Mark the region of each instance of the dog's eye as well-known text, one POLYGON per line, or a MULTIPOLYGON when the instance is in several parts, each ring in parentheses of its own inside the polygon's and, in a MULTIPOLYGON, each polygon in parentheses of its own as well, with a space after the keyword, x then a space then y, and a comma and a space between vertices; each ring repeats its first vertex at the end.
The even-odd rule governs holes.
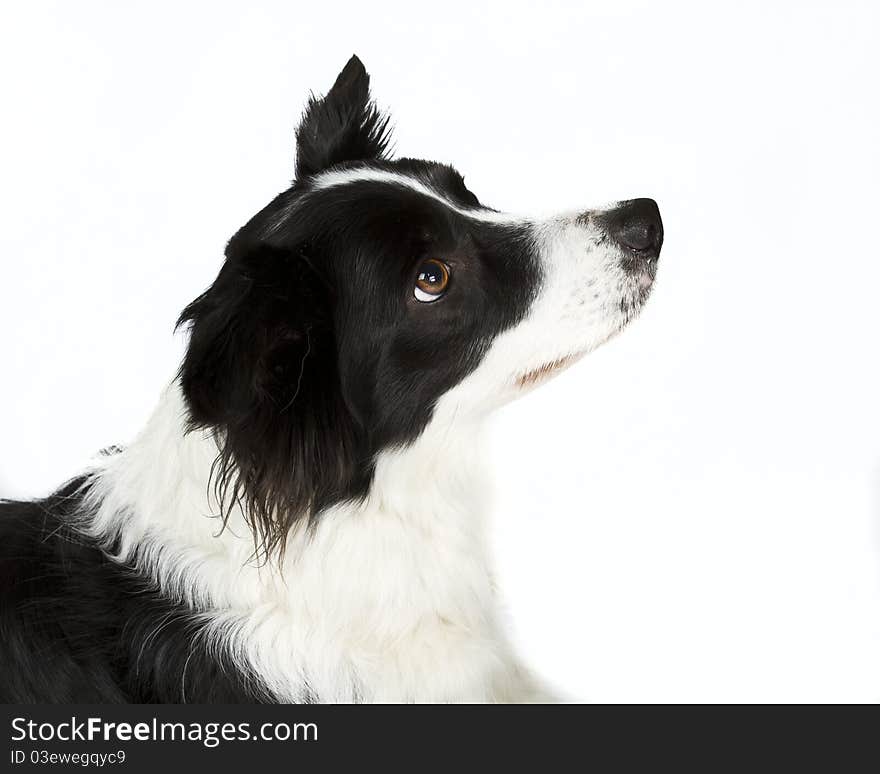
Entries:
POLYGON ((447 266, 439 260, 429 259, 420 265, 414 290, 414 296, 419 302, 428 303, 438 300, 446 291, 449 281, 449 271, 447 266))

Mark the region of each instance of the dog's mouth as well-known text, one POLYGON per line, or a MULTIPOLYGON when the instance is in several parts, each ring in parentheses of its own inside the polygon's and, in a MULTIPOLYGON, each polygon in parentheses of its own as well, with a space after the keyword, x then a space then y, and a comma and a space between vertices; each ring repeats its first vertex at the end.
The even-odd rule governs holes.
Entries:
POLYGON ((516 385, 523 389, 531 388, 552 378, 567 368, 583 356, 584 352, 577 352, 545 363, 538 367, 521 374, 516 379, 516 385))

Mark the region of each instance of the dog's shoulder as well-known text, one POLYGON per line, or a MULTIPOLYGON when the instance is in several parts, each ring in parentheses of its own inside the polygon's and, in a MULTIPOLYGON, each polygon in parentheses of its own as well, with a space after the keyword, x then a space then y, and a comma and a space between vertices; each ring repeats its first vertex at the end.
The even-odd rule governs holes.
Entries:
POLYGON ((82 527, 89 480, 82 478, 73 480, 47 498, 28 502, 1 501, 0 511, 0 663, 16 665, 0 672, 0 701, 8 703, 221 702, 257 701, 265 697, 226 663, 222 653, 211 640, 202 617, 182 603, 166 598, 150 579, 111 558, 112 546, 100 546, 82 527))
POLYGON ((83 479, 70 482, 48 498, 27 502, 3 501, 0 505, 0 630, 0 660, 16 668, 5 670, 0 678, 0 700, 7 702, 118 702, 127 699, 119 689, 102 652, 104 645, 97 636, 107 625, 102 620, 113 601, 98 589, 103 561, 100 551, 77 534, 71 521, 83 479))

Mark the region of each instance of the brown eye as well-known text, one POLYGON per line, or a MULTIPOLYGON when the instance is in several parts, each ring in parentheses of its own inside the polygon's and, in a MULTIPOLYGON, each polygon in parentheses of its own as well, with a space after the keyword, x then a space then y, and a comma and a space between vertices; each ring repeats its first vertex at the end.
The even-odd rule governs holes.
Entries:
POLYGON ((439 260, 431 259, 425 261, 420 265, 414 290, 414 296, 419 302, 428 303, 438 300, 445 292, 449 282, 449 271, 447 266, 439 260))

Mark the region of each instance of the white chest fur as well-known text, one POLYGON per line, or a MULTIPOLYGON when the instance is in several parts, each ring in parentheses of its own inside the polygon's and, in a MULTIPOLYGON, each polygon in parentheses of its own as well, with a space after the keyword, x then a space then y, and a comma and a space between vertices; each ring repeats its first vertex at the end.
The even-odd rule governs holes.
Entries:
POLYGON ((298 529, 291 533, 282 565, 254 560, 252 537, 240 511, 233 510, 226 529, 222 531, 208 483, 217 448, 212 436, 201 432, 185 433, 185 409, 178 386, 172 383, 143 433, 123 452, 101 460, 88 501, 93 514, 89 530, 103 540, 118 539, 118 559, 152 575, 164 592, 203 613, 219 646, 226 646, 240 668, 260 679, 280 701, 502 701, 538 699, 535 686, 515 663, 498 621, 495 595, 486 546, 486 513, 478 451, 478 427, 446 422, 440 409, 426 432, 411 446, 379 455, 371 491, 363 502, 343 504, 323 513, 315 530, 298 529))

